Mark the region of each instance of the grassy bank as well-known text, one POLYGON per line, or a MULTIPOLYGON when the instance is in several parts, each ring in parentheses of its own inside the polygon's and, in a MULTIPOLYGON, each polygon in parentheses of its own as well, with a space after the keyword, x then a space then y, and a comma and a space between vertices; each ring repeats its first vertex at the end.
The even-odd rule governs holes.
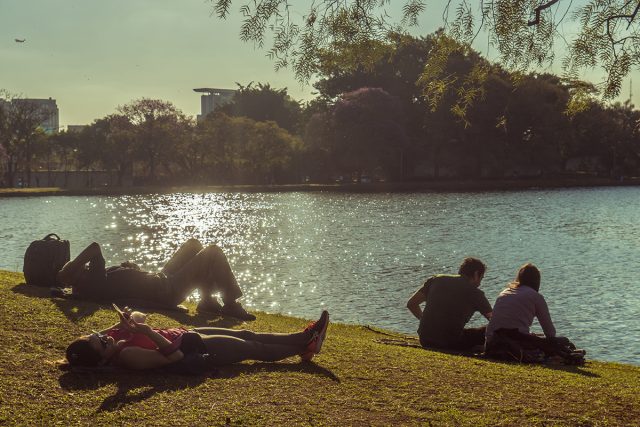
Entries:
POLYGON ((228 185, 206 186, 180 186, 108 187, 77 189, 49 188, 0 188, 0 197, 20 197, 62 195, 78 196, 101 195, 152 194, 159 193, 188 192, 200 193, 207 192, 311 192, 324 191, 362 193, 397 192, 463 192, 523 190, 530 189, 564 188, 619 186, 635 186, 640 185, 640 178, 627 179, 622 181, 605 178, 587 177, 562 177, 545 179, 461 180, 442 180, 436 181, 414 182, 351 184, 299 184, 277 185, 228 185))
MULTIPOLYGON (((359 326, 332 324, 322 353, 311 363, 300 363, 297 358, 277 363, 244 363, 224 368, 213 378, 188 377, 138 373, 74 373, 61 371, 55 362, 62 357, 67 343, 84 332, 109 326, 115 319, 113 311, 92 303, 48 298, 48 290, 24 286, 21 274, 0 271, 0 344, 0 424, 39 425, 61 424, 194 425, 253 425, 474 425, 562 425, 601 426, 640 425, 640 368, 621 364, 592 362, 581 368, 555 368, 499 363, 450 355, 380 342, 390 337, 359 326)), ((212 326, 241 327, 226 320, 195 315, 192 306, 189 315, 170 312, 151 314, 149 322, 159 326, 212 326)), ((257 331, 297 331, 307 323, 301 319, 258 313, 258 319, 246 325, 257 331)))

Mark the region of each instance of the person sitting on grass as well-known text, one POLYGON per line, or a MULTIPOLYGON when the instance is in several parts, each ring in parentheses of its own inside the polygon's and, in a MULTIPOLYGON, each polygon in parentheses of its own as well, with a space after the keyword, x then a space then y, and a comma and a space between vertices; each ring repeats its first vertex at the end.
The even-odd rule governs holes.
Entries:
POLYGON ((198 311, 235 317, 242 320, 255 320, 255 316, 247 312, 236 300, 243 295, 224 253, 217 245, 204 246, 196 239, 188 239, 169 260, 159 274, 142 271, 135 263, 125 262, 118 266, 105 268, 105 261, 99 244, 93 242, 74 259, 65 264, 57 274, 57 278, 60 283, 72 287, 72 295, 84 299, 107 301, 134 301, 138 304, 150 303, 165 307, 175 307, 187 298, 195 289, 199 290, 202 299, 197 306, 198 311), (224 305, 223 307, 213 295, 214 292, 220 292, 224 305))
POLYGON ((563 361, 574 364, 580 364, 584 362, 585 350, 576 350, 575 346, 565 337, 556 337, 556 330, 552 321, 546 301, 543 295, 539 293, 541 278, 540 270, 534 264, 528 263, 520 268, 514 281, 509 284, 507 288, 500 293, 495 303, 493 313, 486 330, 486 337, 485 354, 490 357, 514 359, 529 362, 544 361, 543 358, 552 358, 557 356, 563 361), (544 337, 529 333, 535 316, 538 320, 544 333, 544 337))
POLYGON ((477 328, 465 328, 466 324, 477 310, 486 318, 491 319, 492 309, 483 292, 479 288, 487 266, 478 259, 474 258, 465 258, 461 264, 458 275, 436 275, 429 278, 421 288, 417 290, 407 303, 407 307, 420 322, 418 332, 421 345, 426 348, 433 348, 458 351, 473 351, 475 347, 484 345, 485 335, 485 326, 477 328), (424 311, 420 308, 421 303, 425 303, 424 311))
POLYGON ((110 328, 81 337, 70 344, 66 350, 66 358, 71 367, 95 367, 107 365, 138 370, 161 368, 178 362, 188 354, 196 352, 209 354, 207 363, 214 367, 226 365, 247 360, 254 360, 272 362, 298 355, 305 361, 309 361, 320 352, 325 339, 329 322, 329 315, 327 311, 323 311, 319 319, 300 332, 287 334, 273 333, 258 333, 247 330, 238 330, 209 327, 196 328, 189 330, 182 328, 156 329, 146 324, 146 315, 126 308, 124 311, 117 310, 121 321, 110 328))

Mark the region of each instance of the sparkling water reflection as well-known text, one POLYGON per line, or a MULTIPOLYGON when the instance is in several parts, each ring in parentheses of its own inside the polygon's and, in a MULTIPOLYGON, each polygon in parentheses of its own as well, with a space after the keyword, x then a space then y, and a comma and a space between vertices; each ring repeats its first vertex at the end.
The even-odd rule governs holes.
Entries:
POLYGON ((490 266, 482 286, 491 303, 523 262, 532 261, 543 270, 542 293, 546 296, 558 331, 570 337, 594 358, 640 364, 640 298, 635 290, 637 275, 640 199, 639 188, 612 188, 517 192, 388 194, 287 193, 279 194, 184 193, 111 197, 67 197, 0 199, 0 237, 4 243, 0 258, 0 269, 21 270, 23 252, 28 242, 53 231, 72 241, 72 256, 93 240, 102 243, 109 263, 130 259, 153 271, 159 268, 186 238, 195 237, 206 243, 216 243, 224 249, 245 292, 244 303, 250 308, 311 318, 317 316, 321 307, 329 307, 335 321, 375 325, 414 334, 416 326, 404 303, 426 277, 435 273, 455 271, 462 256, 478 255, 490 266))

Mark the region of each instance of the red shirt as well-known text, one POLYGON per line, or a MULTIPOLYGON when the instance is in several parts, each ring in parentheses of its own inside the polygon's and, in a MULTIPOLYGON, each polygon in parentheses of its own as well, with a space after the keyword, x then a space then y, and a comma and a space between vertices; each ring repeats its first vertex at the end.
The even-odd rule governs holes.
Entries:
MULTIPOLYGON (((154 341, 145 335, 138 333, 133 333, 124 329, 116 328, 106 331, 105 335, 112 337, 117 342, 124 340, 123 345, 119 347, 118 352, 113 356, 115 356, 123 349, 127 347, 137 347, 154 350, 158 348, 154 341)), ((186 328, 177 328, 159 329, 153 328, 153 330, 161 335, 171 342, 173 342, 181 338, 184 333, 188 331, 186 328)))

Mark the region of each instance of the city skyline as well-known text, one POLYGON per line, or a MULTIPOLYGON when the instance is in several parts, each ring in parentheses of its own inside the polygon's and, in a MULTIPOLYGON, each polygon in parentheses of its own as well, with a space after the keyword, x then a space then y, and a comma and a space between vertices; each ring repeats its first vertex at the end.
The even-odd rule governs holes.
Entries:
MULTIPOLYGON (((38 0, 24 0, 20 2, 0 0, 0 59, 0 88, 24 98, 52 98, 58 101, 61 127, 88 124, 115 111, 117 107, 143 97, 170 101, 186 114, 195 117, 200 111, 200 96, 192 90, 198 87, 237 89, 236 82, 245 85, 251 82, 269 83, 274 88, 286 88, 294 99, 303 101, 313 98, 313 87, 309 84, 301 86, 290 69, 274 70, 274 64, 266 55, 266 51, 239 40, 240 16, 236 11, 225 21, 212 17, 212 3, 201 0, 185 0, 178 3, 167 0, 141 0, 134 2, 119 0, 108 2, 70 0, 62 4, 38 0)), ((439 14, 426 11, 420 18, 420 25, 411 31, 415 35, 427 35, 438 27, 439 14)), ((630 88, 627 79, 619 99, 628 99, 630 88)), ((492 54, 491 49, 478 45, 478 49, 485 55, 492 54)), ((640 85, 640 76, 635 70, 630 78, 640 85)), ((401 2, 390 6, 392 14, 401 8, 401 2)), ((442 1, 434 1, 430 8, 436 11, 442 1)), ((306 9, 303 1, 298 11, 302 14, 306 9)), ((541 71, 559 72, 553 66, 541 71)), ((589 79, 596 80, 599 74, 594 73, 589 79)), ((234 11, 240 6, 234 3, 234 11)))

